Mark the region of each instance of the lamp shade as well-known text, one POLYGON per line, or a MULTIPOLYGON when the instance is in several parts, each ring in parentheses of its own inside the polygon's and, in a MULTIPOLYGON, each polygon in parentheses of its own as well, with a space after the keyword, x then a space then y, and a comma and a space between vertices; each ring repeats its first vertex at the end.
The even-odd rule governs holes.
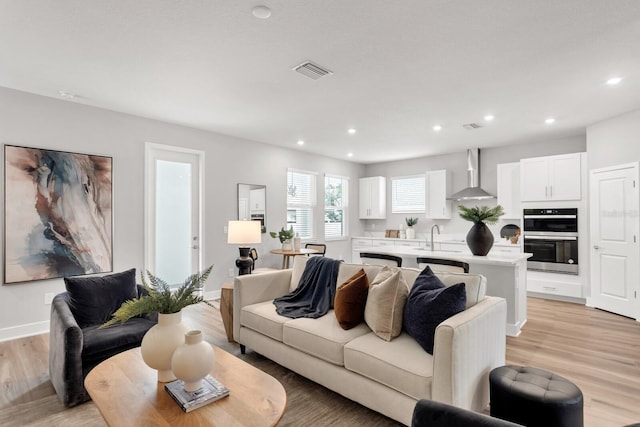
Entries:
POLYGON ((227 243, 232 244, 239 244, 244 245, 257 243, 261 243, 261 221, 228 221, 228 236, 227 243))

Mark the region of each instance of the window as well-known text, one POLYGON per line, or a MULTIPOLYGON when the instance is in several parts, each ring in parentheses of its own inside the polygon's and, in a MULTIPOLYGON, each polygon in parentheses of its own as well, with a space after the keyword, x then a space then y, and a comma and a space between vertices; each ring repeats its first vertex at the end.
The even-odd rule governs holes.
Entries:
POLYGON ((294 231, 303 239, 310 239, 314 237, 313 218, 313 209, 316 204, 316 174, 312 172, 308 172, 289 169, 287 175, 287 228, 293 227, 294 231))
POLYGON ((419 175, 391 178, 392 184, 392 213, 420 213, 425 212, 425 175, 419 175))
POLYGON ((348 194, 348 178, 326 175, 325 178, 325 212, 324 216, 325 230, 325 239, 332 239, 347 237, 347 216, 348 194))

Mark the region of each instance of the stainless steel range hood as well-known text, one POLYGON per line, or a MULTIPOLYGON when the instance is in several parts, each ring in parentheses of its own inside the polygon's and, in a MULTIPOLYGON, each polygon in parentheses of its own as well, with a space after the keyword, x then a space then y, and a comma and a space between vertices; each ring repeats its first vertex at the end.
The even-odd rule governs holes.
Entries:
POLYGON ((495 198, 495 196, 488 193, 480 187, 479 174, 480 154, 479 149, 467 149, 467 187, 451 195, 448 200, 464 201, 469 200, 486 200, 495 198))

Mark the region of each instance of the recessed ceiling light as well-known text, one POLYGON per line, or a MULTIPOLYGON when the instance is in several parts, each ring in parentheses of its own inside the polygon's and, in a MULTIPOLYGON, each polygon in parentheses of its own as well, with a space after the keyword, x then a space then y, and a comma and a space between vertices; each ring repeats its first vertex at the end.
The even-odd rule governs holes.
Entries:
POLYGON ((252 9, 252 13, 256 18, 263 19, 268 19, 271 15, 271 11, 268 7, 263 5, 258 5, 260 6, 256 6, 252 9))
POLYGON ((348 152, 350 153, 347 153, 347 157, 353 157, 353 153, 352 152, 348 152))
POLYGON ((72 99, 76 98, 77 95, 72 93, 61 90, 59 90, 58 93, 60 97, 67 99, 72 99))
POLYGON ((356 133, 358 131, 354 128, 349 128, 347 132, 352 135, 356 133))
POLYGON ((548 124, 553 124, 555 122, 555 118, 550 117, 550 118, 545 119, 545 123, 548 124))
POLYGON ((485 121, 490 121, 494 120, 495 117, 492 115, 485 115, 484 118, 485 121))
POLYGON ((432 129, 437 132, 442 130, 442 126, 440 125, 434 125, 432 129))
POLYGON ((606 84, 610 86, 614 86, 620 83, 622 79, 621 77, 615 77, 608 79, 606 82, 606 84))
POLYGON ((305 144, 304 140, 299 140, 298 139, 297 144, 301 146, 305 144))

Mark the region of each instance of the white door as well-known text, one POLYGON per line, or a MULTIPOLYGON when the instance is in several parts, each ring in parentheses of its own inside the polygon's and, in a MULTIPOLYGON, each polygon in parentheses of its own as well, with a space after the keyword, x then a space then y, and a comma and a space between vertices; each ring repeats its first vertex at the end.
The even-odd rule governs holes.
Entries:
POLYGON ((201 269, 202 249, 202 208, 204 152, 177 147, 147 143, 146 147, 145 210, 145 268, 172 285, 181 284, 190 275, 201 269))
POLYGON ((640 208, 637 184, 638 180, 638 163, 590 171, 590 232, 592 304, 599 308, 633 318, 637 318, 636 297, 639 292, 640 266, 640 256, 638 246, 638 213, 640 208))

